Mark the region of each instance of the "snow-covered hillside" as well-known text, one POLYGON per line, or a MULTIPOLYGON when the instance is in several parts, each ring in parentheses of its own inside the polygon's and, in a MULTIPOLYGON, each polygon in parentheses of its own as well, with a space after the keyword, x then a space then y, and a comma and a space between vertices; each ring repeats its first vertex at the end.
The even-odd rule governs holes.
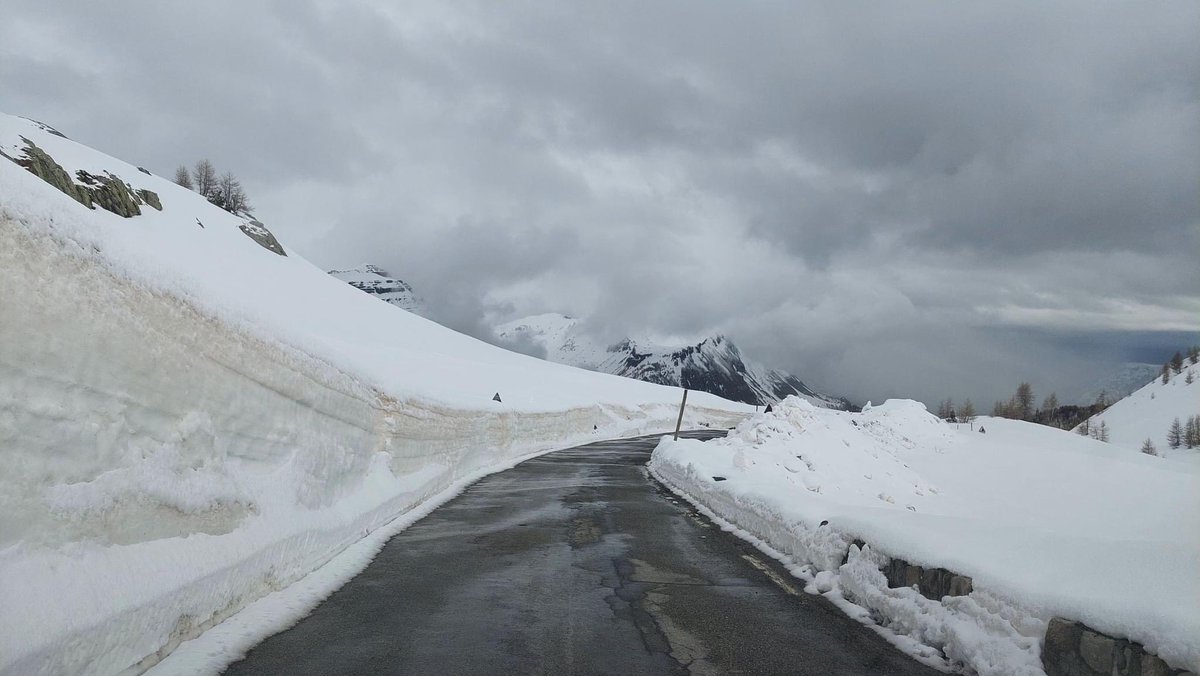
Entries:
POLYGON ((1200 447, 1192 449, 1183 448, 1171 449, 1167 440, 1167 433, 1175 419, 1185 424, 1189 417, 1200 415, 1200 375, 1200 366, 1186 362, 1180 374, 1171 374, 1166 384, 1158 377, 1088 420, 1087 424, 1090 429, 1096 429, 1104 422, 1111 443, 1138 452, 1145 440, 1150 439, 1159 455, 1170 458, 1182 458, 1200 463, 1200 447), (1186 382, 1190 372, 1192 383, 1186 382))
POLYGON ((774 402, 791 395, 800 396, 818 406, 841 409, 849 408, 848 401, 816 392, 794 376, 782 371, 767 369, 745 359, 736 345, 724 336, 713 336, 693 345, 679 346, 663 346, 628 338, 608 346, 599 345, 579 330, 579 319, 555 313, 546 313, 508 322, 496 327, 496 336, 502 340, 528 340, 542 347, 550 361, 661 384, 678 386, 717 394, 728 399, 757 404, 774 402))
POLYGON ((983 416, 974 428, 942 422, 915 402, 893 400, 858 414, 820 409, 792 397, 773 409, 744 421, 725 438, 707 442, 663 439, 652 457, 651 472, 676 491, 787 560, 793 572, 858 618, 873 618, 888 629, 897 644, 919 656, 987 675, 1042 674, 1039 651, 1048 620, 1054 615, 1080 621, 1101 632, 1137 641, 1179 668, 1200 669, 1200 574, 1200 471, 1180 471, 1163 461, 1052 427, 983 416), (937 566, 974 579, 970 595, 928 599, 910 587, 890 588, 880 568, 883 554, 928 568, 937 566), (850 546, 856 538, 868 543, 865 549, 850 546))
MULTIPOLYGON (((474 478, 540 452, 599 437, 621 436, 673 427, 681 390, 562 366, 500 349, 388 306, 329 276, 280 244, 263 223, 221 210, 194 192, 62 137, 39 123, 0 114, 0 375, 0 674, 116 673, 148 669, 176 646, 256 600, 338 559, 363 537, 395 527, 403 516, 445 498, 474 478)), ((730 423, 749 407, 699 393, 690 399, 686 425, 730 423)))
POLYGON ((394 277, 380 267, 369 264, 364 264, 357 267, 345 270, 330 270, 329 274, 363 291, 374 295, 380 299, 407 311, 423 314, 424 306, 422 301, 408 283, 394 277))

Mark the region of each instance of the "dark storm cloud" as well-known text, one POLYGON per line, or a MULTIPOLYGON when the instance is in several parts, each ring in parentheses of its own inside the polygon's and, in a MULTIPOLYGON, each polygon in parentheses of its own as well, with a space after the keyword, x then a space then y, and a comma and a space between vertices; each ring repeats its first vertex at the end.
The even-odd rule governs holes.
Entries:
POLYGON ((17 3, 0 29, 0 108, 53 123, 79 140, 163 173, 203 155, 241 175, 261 216, 295 248, 325 268, 375 261, 416 285, 440 322, 482 336, 492 320, 550 310, 580 314, 603 340, 639 333, 682 338, 723 331, 763 360, 853 398, 1003 396, 1023 374, 1065 392, 1123 352, 1089 350, 1087 335, 1117 336, 1127 351, 1198 329, 1200 269, 1193 261, 1200 239, 1200 7, 1192 3, 899 3, 489 2, 410 5, 283 1, 271 3, 82 5, 60 13, 36 3, 17 3))

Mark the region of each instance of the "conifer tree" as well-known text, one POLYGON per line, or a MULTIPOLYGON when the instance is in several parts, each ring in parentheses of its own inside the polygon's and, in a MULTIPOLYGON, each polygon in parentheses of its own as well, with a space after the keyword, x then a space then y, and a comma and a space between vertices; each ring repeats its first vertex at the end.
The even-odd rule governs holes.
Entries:
POLYGON ((1163 364, 1161 372, 1161 381, 1164 385, 1169 382, 1170 374, 1170 368, 1168 364, 1163 364))
POLYGON ((1183 364, 1183 356, 1178 350, 1173 356, 1170 362, 1171 369, 1176 374, 1181 373, 1183 364))
POLYGON ((1151 439, 1147 438, 1143 443, 1141 448, 1141 452, 1148 455, 1156 456, 1157 454, 1155 447, 1151 439))
POLYGON ((1172 449, 1177 449, 1182 445, 1183 439, 1183 428, 1180 422, 1179 418, 1175 418, 1170 427, 1167 434, 1167 440, 1168 446, 1172 449))

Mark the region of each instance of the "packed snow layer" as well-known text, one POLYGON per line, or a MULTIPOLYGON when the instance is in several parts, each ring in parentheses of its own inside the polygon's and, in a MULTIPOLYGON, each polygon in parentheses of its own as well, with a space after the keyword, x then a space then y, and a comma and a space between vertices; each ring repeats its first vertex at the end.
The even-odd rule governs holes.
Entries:
POLYGON ((1200 367, 1186 362, 1181 374, 1172 373, 1166 384, 1158 377, 1088 420, 1089 427, 1095 428, 1104 422, 1109 436, 1109 442, 1138 453, 1145 440, 1150 439, 1159 455, 1175 460, 1183 460, 1200 469, 1200 449, 1170 449, 1166 435, 1175 418, 1185 424, 1189 417, 1200 415, 1200 367), (1186 382, 1190 372, 1193 383, 1186 382))
MULTIPOLYGON (((188 190, 42 130, 25 120, 0 116, 0 147, 12 156, 26 135, 67 170, 110 171, 137 187, 156 191, 164 208, 129 219, 83 206, 10 161, 0 158, 0 462, 0 674, 113 673, 147 668, 185 641, 249 604, 306 576, 372 532, 382 532, 473 478, 539 452, 599 438, 631 435, 674 426, 680 390, 550 364, 475 341, 365 295, 296 257, 273 254, 240 231, 245 218, 223 212, 188 190)), ((701 394, 690 396, 687 426, 732 424, 747 407, 701 394)))
POLYGON ((816 408, 790 397, 769 413, 750 417, 724 438, 706 442, 664 439, 653 453, 650 471, 667 485, 787 557, 812 588, 855 603, 894 633, 940 649, 945 660, 981 674, 1040 673, 1039 648, 1046 621, 1054 615, 1079 620, 1105 633, 1138 641, 1171 663, 1194 670, 1200 667, 1200 537, 1200 474, 1178 471, 1160 460, 1047 426, 983 417, 973 426, 944 424, 914 401, 891 401, 858 414, 816 408), (920 566, 945 568, 974 578, 975 590, 968 596, 929 601, 910 589, 889 589, 878 567, 885 554, 920 566), (848 546, 856 538, 869 544, 864 552, 855 547, 843 566, 848 546))

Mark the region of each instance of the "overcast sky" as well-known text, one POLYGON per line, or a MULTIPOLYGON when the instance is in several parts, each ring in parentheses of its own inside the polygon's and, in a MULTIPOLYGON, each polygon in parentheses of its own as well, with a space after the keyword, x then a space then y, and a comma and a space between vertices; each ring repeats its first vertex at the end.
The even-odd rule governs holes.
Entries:
POLYGON ((178 164, 204 157, 242 177, 258 216, 289 246, 324 269, 373 261, 415 285, 444 323, 479 335, 488 320, 554 310, 588 317, 598 338, 638 335, 687 338, 725 332, 756 360, 794 372, 815 387, 856 399, 971 397, 984 408, 1028 378, 1038 392, 1077 393, 1124 359, 1158 360, 1200 336, 1200 5, 1192 0, 1137 2, 564 2, 202 2, 53 3, 12 0, 0 25, 0 111, 41 119, 86 144, 169 176, 178 164))

